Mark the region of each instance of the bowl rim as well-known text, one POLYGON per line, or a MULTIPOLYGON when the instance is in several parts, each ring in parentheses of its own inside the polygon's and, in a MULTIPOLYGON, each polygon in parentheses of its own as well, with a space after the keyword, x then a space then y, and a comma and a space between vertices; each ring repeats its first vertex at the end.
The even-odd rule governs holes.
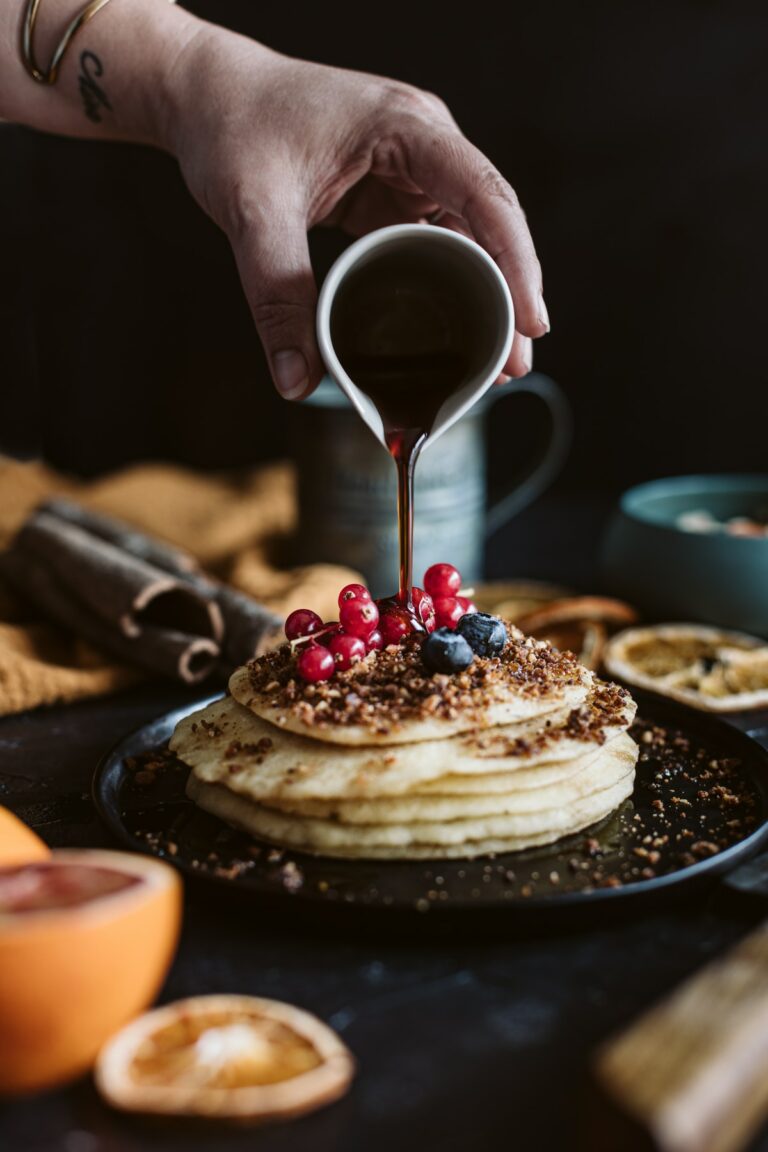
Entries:
MULTIPOLYGON (((704 497, 711 494, 762 491, 768 500, 768 473, 702 473, 661 478, 639 484, 624 491, 620 498, 620 511, 629 519, 655 528, 689 536, 698 536, 679 527, 675 523, 649 515, 644 502, 660 496, 700 495, 704 497)), ((728 536, 729 540, 752 544, 768 544, 767 538, 728 536)), ((700 538, 711 540, 711 535, 705 534, 700 538)))

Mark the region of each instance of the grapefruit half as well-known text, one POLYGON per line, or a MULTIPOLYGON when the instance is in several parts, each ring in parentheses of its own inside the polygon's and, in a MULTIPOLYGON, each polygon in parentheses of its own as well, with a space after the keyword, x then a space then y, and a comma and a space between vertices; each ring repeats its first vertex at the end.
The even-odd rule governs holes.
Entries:
POLYGON ((181 912, 181 886, 178 876, 167 864, 138 855, 98 850, 60 850, 41 860, 0 869, 0 1093, 41 1090, 80 1075, 90 1067, 105 1040, 152 1002, 173 958, 179 932, 181 912))

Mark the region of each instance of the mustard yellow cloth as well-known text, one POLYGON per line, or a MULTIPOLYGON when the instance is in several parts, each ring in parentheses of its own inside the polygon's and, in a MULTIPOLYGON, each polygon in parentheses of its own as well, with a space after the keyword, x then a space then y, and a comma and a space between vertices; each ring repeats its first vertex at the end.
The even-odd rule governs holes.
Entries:
MULTIPOLYGON (((358 575, 344 568, 326 564, 284 569, 277 562, 293 532, 296 518, 295 478, 290 464, 277 464, 242 474, 209 476, 166 464, 141 464, 88 483, 55 473, 39 463, 24 463, 0 457, 0 549, 6 547, 27 516, 40 501, 53 496, 67 496, 94 510, 117 517, 188 551, 214 576, 244 591, 282 616, 299 607, 310 607, 326 618, 336 616, 338 590, 358 575)), ((120 663, 52 625, 40 620, 0 582, 0 715, 111 692, 142 679, 146 674, 120 663)))

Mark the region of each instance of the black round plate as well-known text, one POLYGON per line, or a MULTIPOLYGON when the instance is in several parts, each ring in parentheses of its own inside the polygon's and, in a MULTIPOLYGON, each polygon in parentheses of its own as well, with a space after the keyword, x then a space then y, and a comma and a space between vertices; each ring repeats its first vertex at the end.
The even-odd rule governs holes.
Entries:
POLYGON ((92 784, 96 806, 113 835, 130 847, 166 858, 183 872, 252 896, 290 896, 299 903, 418 911, 453 911, 459 909, 560 909, 645 895, 721 873, 752 856, 768 838, 768 752, 745 734, 722 720, 635 690, 641 713, 632 731, 642 749, 633 796, 615 813, 599 825, 547 847, 470 861, 399 862, 333 860, 274 848, 257 842, 197 808, 185 796, 188 769, 167 751, 166 743, 179 719, 212 701, 213 697, 170 712, 124 738, 100 761, 92 784))

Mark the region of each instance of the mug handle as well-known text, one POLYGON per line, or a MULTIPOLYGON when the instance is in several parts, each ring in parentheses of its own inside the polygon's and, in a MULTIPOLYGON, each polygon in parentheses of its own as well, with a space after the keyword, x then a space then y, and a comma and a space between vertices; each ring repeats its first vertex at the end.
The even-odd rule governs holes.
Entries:
POLYGON ((550 440, 542 456, 522 482, 518 481, 489 508, 486 517, 486 538, 496 532, 512 517, 538 498, 550 485, 560 472, 568 456, 572 442, 573 422, 572 410, 564 392, 552 379, 540 373, 531 373, 519 380, 513 379, 495 389, 487 395, 492 404, 506 395, 526 392, 541 399, 547 408, 552 426, 550 440))

